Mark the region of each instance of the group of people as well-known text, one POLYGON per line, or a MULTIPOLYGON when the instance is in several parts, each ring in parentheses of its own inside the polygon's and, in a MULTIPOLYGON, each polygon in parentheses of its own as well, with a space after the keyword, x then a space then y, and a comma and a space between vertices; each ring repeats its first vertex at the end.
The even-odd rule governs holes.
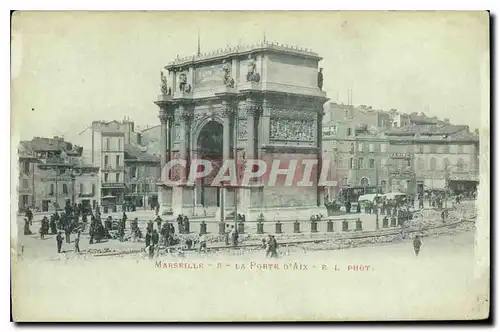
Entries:
POLYGON ((266 257, 277 258, 278 256, 277 250, 278 244, 274 236, 275 235, 269 235, 267 241, 266 239, 262 239, 262 246, 266 251, 266 257))

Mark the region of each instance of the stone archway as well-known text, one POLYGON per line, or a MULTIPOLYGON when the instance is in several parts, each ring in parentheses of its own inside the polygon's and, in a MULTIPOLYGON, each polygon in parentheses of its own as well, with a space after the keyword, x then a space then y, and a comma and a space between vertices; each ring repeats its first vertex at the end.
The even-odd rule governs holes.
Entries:
POLYGON ((207 176, 200 179, 196 186, 197 186, 198 203, 205 208, 215 208, 220 206, 220 188, 211 186, 213 179, 221 167, 223 159, 223 125, 218 120, 212 119, 200 124, 200 128, 195 142, 196 146, 196 152, 197 158, 211 161, 212 165, 212 172, 207 176))

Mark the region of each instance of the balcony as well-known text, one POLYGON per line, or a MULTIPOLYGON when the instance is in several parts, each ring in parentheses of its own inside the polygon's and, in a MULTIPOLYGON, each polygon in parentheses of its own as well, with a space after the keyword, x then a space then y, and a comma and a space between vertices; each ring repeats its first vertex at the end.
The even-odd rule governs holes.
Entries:
POLYGON ((126 187, 125 183, 117 182, 103 182, 102 184, 101 182, 101 187, 104 188, 111 188, 122 189, 126 188, 126 187))
POLYGON ((19 194, 31 194, 32 192, 31 188, 19 188, 18 191, 19 194))
POLYGON ((124 166, 123 166, 105 165, 102 170, 104 171, 113 172, 120 172, 124 171, 124 166))

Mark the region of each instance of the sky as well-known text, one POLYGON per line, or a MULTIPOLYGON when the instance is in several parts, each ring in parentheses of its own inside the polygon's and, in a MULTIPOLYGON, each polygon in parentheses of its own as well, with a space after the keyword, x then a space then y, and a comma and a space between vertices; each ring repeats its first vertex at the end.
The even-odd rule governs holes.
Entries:
POLYGON ((425 112, 429 115, 450 119, 452 123, 469 125, 471 129, 482 127, 480 112, 489 109, 485 102, 489 93, 489 16, 485 12, 234 12, 17 12, 12 18, 12 65, 11 69, 12 135, 15 139, 30 139, 34 136, 64 136, 69 140, 96 120, 122 120, 125 116, 142 126, 159 124, 158 108, 153 102, 159 93, 160 71, 172 58, 196 54, 199 30, 202 53, 233 45, 261 42, 265 35, 267 40, 311 49, 324 58, 320 64, 324 73, 324 89, 332 101, 347 103, 348 89, 352 90, 352 103, 387 110, 394 108, 404 112, 425 112))

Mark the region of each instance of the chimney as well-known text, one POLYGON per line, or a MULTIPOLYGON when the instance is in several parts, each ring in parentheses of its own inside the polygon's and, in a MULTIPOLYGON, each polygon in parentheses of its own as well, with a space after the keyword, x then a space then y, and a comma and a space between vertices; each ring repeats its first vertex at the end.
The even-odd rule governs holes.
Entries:
POLYGON ((476 128, 474 131, 474 133, 477 137, 479 134, 479 129, 476 128))
POLYGON ((450 124, 450 122, 449 118, 445 118, 444 121, 446 124, 450 124))

